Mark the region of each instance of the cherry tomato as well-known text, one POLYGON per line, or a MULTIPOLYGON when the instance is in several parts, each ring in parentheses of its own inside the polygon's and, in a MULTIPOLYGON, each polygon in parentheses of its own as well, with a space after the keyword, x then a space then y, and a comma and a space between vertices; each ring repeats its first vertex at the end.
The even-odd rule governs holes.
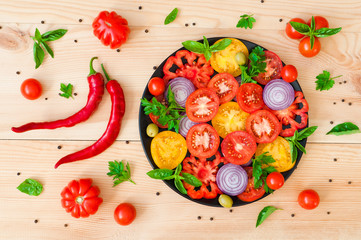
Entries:
MULTIPOLYGON (((327 19, 323 18, 325 17, 320 16, 316 16, 314 17, 315 21, 315 30, 317 30, 321 28, 327 28, 329 27, 329 23, 328 23, 327 19)), ((311 26, 311 24, 312 18, 310 18, 307 23, 307 25, 311 26)))
POLYGON ((238 88, 239 85, 237 81, 231 74, 227 73, 220 73, 216 75, 209 82, 207 87, 213 89, 219 97, 220 103, 221 104, 228 102, 233 99, 236 95, 238 88))
MULTIPOLYGON (((300 39, 305 36, 304 35, 298 32, 293 28, 289 22, 288 22, 286 26, 286 32, 287 36, 291 38, 292 39, 300 39)), ((290 21, 294 22, 297 22, 306 24, 306 22, 302 19, 298 18, 294 18, 289 21, 292 22, 290 21)))
POLYGON ((237 94, 237 102, 242 110, 248 113, 252 113, 256 111, 261 109, 264 105, 263 98, 262 96, 263 90, 261 86, 257 84, 253 83, 245 83, 240 86, 238 91, 237 94))
POLYGON ((196 122, 207 122, 211 120, 217 113, 219 106, 220 101, 215 91, 209 88, 200 88, 190 94, 186 101, 186 112, 187 116, 191 121, 196 122))
POLYGON ((283 80, 290 83, 296 80, 298 76, 298 73, 296 67, 292 65, 287 65, 285 66, 284 66, 281 72, 281 76, 283 80))
POLYGON ((155 96, 158 96, 164 93, 165 89, 165 84, 163 79, 158 77, 155 77, 151 79, 148 84, 148 88, 150 93, 155 96))
POLYGON ((264 187, 262 184, 262 186, 258 188, 254 188, 253 168, 254 167, 246 167, 243 169, 247 172, 248 178, 248 183, 245 191, 237 196, 241 201, 247 202, 251 202, 256 200, 262 197, 265 193, 264 187))
POLYGON ((305 209, 310 210, 315 208, 319 205, 320 199, 318 194, 316 191, 309 189, 310 190, 305 190, 300 193, 298 197, 298 202, 301 207, 305 209))
POLYGON ((266 60, 265 61, 267 65, 266 64, 265 72, 260 73, 258 76, 254 77, 254 81, 255 80, 260 84, 265 85, 270 81, 274 79, 278 79, 281 77, 281 73, 283 65, 281 60, 277 54, 271 51, 265 51, 265 56, 266 60))
POLYGON ((271 189, 276 190, 282 187, 284 183, 284 178, 282 174, 278 172, 272 172, 267 176, 266 181, 267 186, 271 189))
POLYGON ((32 78, 25 80, 21 85, 21 92, 23 96, 27 99, 32 100, 34 100, 40 97, 42 92, 42 88, 41 84, 38 80, 32 78))
POLYGON ((319 53, 321 49, 321 45, 319 40, 315 36, 315 40, 313 48, 311 49, 310 37, 306 37, 302 39, 299 44, 299 50, 302 55, 306 57, 311 57, 315 56, 319 53))
POLYGON ((250 115, 247 119, 246 122, 246 129, 249 134, 255 139, 257 143, 270 143, 274 141, 280 133, 282 129, 282 126, 278 119, 275 115, 270 112, 266 110, 258 110, 250 115))
POLYGON ((206 123, 201 123, 203 124, 198 124, 191 127, 188 132, 186 139, 188 150, 191 154, 197 157, 202 158, 208 158, 214 155, 217 151, 220 143, 220 139, 218 134, 214 128, 210 125, 206 123))
POLYGON ((117 223, 124 226, 128 225, 132 223, 136 216, 136 210, 134 206, 132 204, 128 203, 123 203, 119 205, 118 205, 114 212, 114 218, 117 223))

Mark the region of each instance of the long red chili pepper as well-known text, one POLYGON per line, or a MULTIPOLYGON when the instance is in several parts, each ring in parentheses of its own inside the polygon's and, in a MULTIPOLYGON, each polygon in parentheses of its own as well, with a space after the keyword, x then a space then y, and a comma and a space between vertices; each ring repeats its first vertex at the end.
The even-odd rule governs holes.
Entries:
POLYGON ((96 109, 101 101, 104 93, 104 79, 101 73, 96 72, 93 67, 93 61, 98 57, 93 57, 90 62, 90 72, 87 78, 89 86, 89 91, 87 103, 81 110, 69 117, 64 119, 54 121, 46 122, 33 122, 23 125, 19 127, 12 127, 12 131, 19 133, 31 130, 38 129, 55 129, 61 127, 71 127, 75 125, 88 119, 91 115, 96 109))
POLYGON ((123 117, 125 112, 125 103, 124 94, 122 89, 119 83, 115 80, 110 80, 110 79, 102 64, 102 68, 106 77, 108 81, 106 85, 106 88, 110 95, 112 104, 110 118, 106 130, 99 140, 98 140, 92 145, 84 149, 74 153, 66 156, 61 159, 56 163, 55 168, 56 168, 62 164, 86 159, 97 155, 101 153, 111 146, 116 139, 120 131, 121 123, 123 117))

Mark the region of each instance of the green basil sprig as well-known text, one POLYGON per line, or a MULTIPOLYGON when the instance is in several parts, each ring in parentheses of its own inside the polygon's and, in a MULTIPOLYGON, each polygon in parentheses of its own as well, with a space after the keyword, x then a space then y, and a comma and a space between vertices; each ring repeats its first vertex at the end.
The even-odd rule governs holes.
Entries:
POLYGON ((306 152, 305 148, 298 142, 308 137, 313 134, 318 127, 319 126, 313 126, 305 129, 300 132, 297 131, 297 129, 292 137, 286 137, 285 139, 289 142, 290 146, 291 157, 292 159, 292 163, 296 161, 298 153, 297 148, 301 151, 306 154, 306 152))
POLYGON ((34 60, 36 64, 35 68, 37 69, 42 63, 44 58, 45 53, 43 49, 44 48, 49 54, 53 59, 54 57, 54 53, 47 43, 45 42, 54 41, 60 39, 61 37, 65 35, 68 30, 62 29, 52 30, 54 31, 49 31, 43 34, 39 33, 41 32, 36 28, 35 32, 35 36, 31 36, 31 37, 34 41, 33 50, 34 60))
POLYGON ((165 19, 164 21, 164 25, 166 25, 172 22, 176 19, 178 12, 178 8, 174 8, 171 12, 165 19))
POLYGON ((32 196, 36 196, 40 195, 43 190, 43 188, 42 184, 35 180, 29 178, 22 182, 17 188, 20 191, 27 194, 32 196))
POLYGON ((265 219, 267 219, 271 214, 277 210, 284 210, 282 209, 271 206, 266 206, 266 207, 262 209, 258 216, 256 224, 256 228, 257 227, 263 223, 265 219))
POLYGON ((182 181, 180 180, 184 180, 187 183, 193 186, 198 187, 202 186, 202 182, 192 175, 184 172, 181 175, 182 166, 180 163, 175 170, 165 169, 155 169, 148 172, 147 173, 148 176, 154 179, 165 180, 169 180, 174 179, 174 183, 177 189, 183 194, 187 194, 187 192, 183 185, 182 181))
POLYGON ((249 66, 240 66, 241 70, 242 70, 241 79, 241 84, 248 83, 258 83, 252 78, 258 76, 258 75, 263 72, 267 72, 265 71, 267 65, 265 61, 266 61, 266 59, 264 51, 260 46, 256 46, 249 55, 249 58, 250 62, 249 66))
POLYGON ((342 135, 347 135, 351 134, 360 133, 361 132, 358 126, 350 122, 345 122, 337 125, 329 131, 329 132, 325 134, 328 135, 332 134, 337 136, 342 135))
POLYGON ((254 181, 254 188, 259 188, 263 185, 266 192, 268 193, 272 193, 274 191, 273 190, 269 188, 266 182, 266 179, 268 175, 269 174, 277 171, 273 166, 261 167, 264 165, 268 165, 272 163, 276 162, 272 156, 270 155, 265 155, 269 152, 267 152, 255 157, 252 161, 252 165, 253 169, 252 173, 254 181))
POLYGON ((227 38, 226 38, 219 42, 210 46, 208 41, 206 37, 204 35, 203 38, 203 44, 199 42, 190 40, 183 42, 182 43, 182 44, 187 50, 204 55, 208 62, 212 55, 212 52, 215 52, 223 50, 231 44, 232 40, 227 38))

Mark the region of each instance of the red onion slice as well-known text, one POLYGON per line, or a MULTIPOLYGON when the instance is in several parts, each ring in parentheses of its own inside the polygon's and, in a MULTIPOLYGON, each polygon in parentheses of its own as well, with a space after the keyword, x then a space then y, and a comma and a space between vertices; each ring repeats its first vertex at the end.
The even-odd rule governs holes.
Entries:
POLYGON ((246 188, 248 183, 248 177, 246 172, 241 166, 230 163, 223 165, 218 171, 216 177, 216 182, 218 187, 223 193, 228 195, 231 196, 235 196, 240 194, 245 191, 246 188))
POLYGON ((181 77, 178 77, 171 80, 166 87, 166 90, 164 94, 166 100, 167 99, 168 91, 170 85, 173 94, 174 92, 175 100, 180 106, 185 107, 186 101, 188 97, 191 93, 195 91, 195 87, 191 81, 185 78, 181 77))
POLYGON ((186 138, 188 132, 191 127, 197 124, 199 124, 199 123, 191 121, 186 115, 185 117, 184 117, 180 120, 179 127, 179 132, 182 136, 186 138))
POLYGON ((282 110, 287 108, 293 103, 295 96, 295 92, 291 84, 281 79, 275 79, 266 84, 263 91, 263 98, 264 102, 270 109, 275 110, 282 110))
POLYGON ((242 167, 246 167, 250 166, 253 162, 253 160, 251 159, 246 163, 241 165, 242 167))

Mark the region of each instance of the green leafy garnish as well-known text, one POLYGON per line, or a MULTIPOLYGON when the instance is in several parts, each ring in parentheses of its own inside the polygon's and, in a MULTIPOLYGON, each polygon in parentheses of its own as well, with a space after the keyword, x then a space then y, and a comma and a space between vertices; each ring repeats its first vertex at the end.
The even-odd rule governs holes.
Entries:
POLYGON ((254 188, 258 188, 264 185, 264 188, 267 193, 270 193, 274 191, 268 187, 266 183, 267 174, 278 171, 272 166, 267 166, 271 163, 275 162, 274 158, 270 155, 265 155, 269 152, 265 152, 258 156, 257 156, 253 159, 253 163, 252 165, 253 169, 254 187, 254 188), (266 167, 261 167, 264 165, 266 165, 266 167))
POLYGON ((315 81, 316 85, 316 90, 321 90, 319 91, 327 90, 331 89, 335 83, 334 79, 343 76, 341 75, 331 78, 330 74, 331 73, 323 69, 323 73, 322 73, 315 77, 319 80, 315 81))
POLYGON ((178 8, 174 8, 169 15, 165 18, 164 25, 166 25, 172 22, 176 19, 178 12, 178 8))
POLYGON ((204 55, 208 62, 212 55, 212 52, 215 52, 223 50, 231 44, 232 40, 227 38, 224 39, 217 43, 212 45, 213 46, 209 46, 209 42, 205 36, 203 36, 203 44, 199 42, 190 40, 183 42, 182 43, 182 44, 187 50, 204 55))
POLYGON ((123 182, 128 181, 134 184, 136 184, 131 178, 131 172, 129 163, 128 161, 125 168, 123 160, 120 162, 115 160, 113 161, 109 161, 108 164, 109 172, 106 174, 109 176, 113 176, 113 187, 114 187, 123 182))
POLYGON ((61 82, 60 87, 61 92, 64 92, 59 95, 68 99, 70 97, 74 98, 73 97, 72 95, 73 85, 69 83, 70 84, 64 85, 66 84, 62 83, 61 82))
POLYGON ((251 78, 258 76, 261 73, 267 71, 265 70, 267 65, 265 61, 266 61, 266 59, 264 51, 260 46, 256 46, 249 55, 249 58, 250 62, 249 66, 240 66, 241 70, 242 70, 241 79, 241 84, 248 83, 257 83, 256 81, 251 78))
POLYGON ((22 192, 32 196, 36 196, 40 195, 43 190, 43 188, 42 184, 35 180, 30 178, 28 179, 27 179, 18 186, 17 189, 22 192))
POLYGON ((36 64, 35 68, 37 69, 42 63, 44 58, 45 53, 43 49, 47 52, 48 52, 51 57, 54 58, 54 53, 47 43, 45 42, 53 41, 57 40, 64 36, 67 31, 67 30, 63 29, 59 29, 52 31, 47 32, 41 35, 40 31, 36 28, 35 32, 35 36, 30 37, 34 40, 33 51, 34 60, 36 64))
POLYGON ((361 132, 358 126, 350 122, 345 122, 337 125, 329 131, 329 132, 325 134, 328 135, 332 134, 337 136, 342 135, 347 135, 351 134, 360 133, 361 132))
POLYGON ((247 29, 248 28, 252 29, 253 27, 253 23, 256 22, 255 18, 251 17, 253 16, 253 14, 249 15, 245 14, 239 17, 241 18, 238 22, 236 26, 238 28, 243 28, 247 29))
POLYGON ((282 209, 271 206, 266 206, 266 207, 262 209, 258 216, 256 224, 256 228, 257 227, 263 223, 265 219, 267 219, 274 211, 279 210, 284 210, 282 209))

